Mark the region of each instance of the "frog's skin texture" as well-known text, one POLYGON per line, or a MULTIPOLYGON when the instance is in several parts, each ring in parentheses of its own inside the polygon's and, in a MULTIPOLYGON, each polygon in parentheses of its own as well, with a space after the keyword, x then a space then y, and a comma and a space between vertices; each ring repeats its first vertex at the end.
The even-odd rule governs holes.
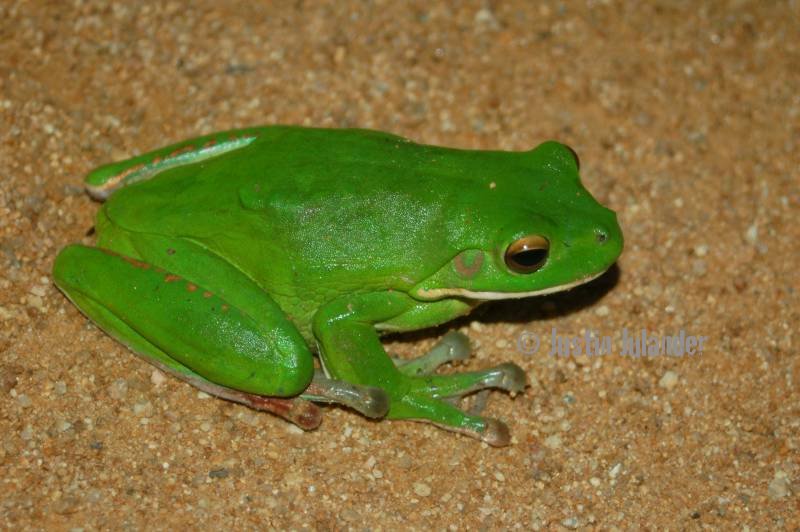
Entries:
POLYGON ((336 130, 278 126, 237 130, 200 137, 95 170, 87 177, 88 192, 98 199, 108 199, 96 216, 97 248, 71 244, 59 253, 54 266, 55 283, 82 311, 108 333, 157 366, 213 394, 278 414, 308 429, 320 423, 319 409, 310 401, 343 403, 371 417, 422 420, 499 445, 509 443, 509 431, 502 422, 462 411, 456 404, 462 396, 492 387, 516 393, 525 388, 525 374, 510 362, 482 371, 444 375, 434 373, 439 365, 466 357, 470 348, 463 334, 450 333, 429 353, 414 361, 392 360, 378 338, 385 332, 415 330, 447 322, 487 300, 525 297, 567 289, 595 278, 615 262, 622 249, 622 236, 614 212, 600 205, 581 185, 575 153, 557 142, 547 142, 528 152, 458 150, 417 144, 397 136, 366 130, 336 130), (314 354, 318 353, 323 370, 315 369, 314 354))

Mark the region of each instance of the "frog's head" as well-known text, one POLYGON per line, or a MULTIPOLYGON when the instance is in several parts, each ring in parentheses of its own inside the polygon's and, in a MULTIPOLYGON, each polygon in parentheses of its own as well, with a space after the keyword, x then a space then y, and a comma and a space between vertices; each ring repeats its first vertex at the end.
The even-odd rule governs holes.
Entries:
POLYGON ((599 204, 580 183, 578 156, 565 145, 550 141, 530 151, 510 154, 494 168, 485 168, 491 175, 477 177, 474 190, 463 189, 459 192, 460 214, 466 228, 449 236, 450 259, 443 267, 414 287, 411 292, 415 297, 426 300, 456 297, 478 300, 518 298, 551 293, 569 289, 598 277, 614 263, 622 251, 623 237, 614 212, 599 204))

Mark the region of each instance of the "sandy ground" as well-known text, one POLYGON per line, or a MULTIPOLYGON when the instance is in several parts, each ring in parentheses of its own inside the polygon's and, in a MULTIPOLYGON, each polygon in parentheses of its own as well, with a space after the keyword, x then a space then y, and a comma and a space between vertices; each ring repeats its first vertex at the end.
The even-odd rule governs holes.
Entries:
MULTIPOLYGON (((658 2, 477 2, 455 7, 389 2, 248 2, 106 6, 104 2, 2 2, 0 18, 0 525, 4 529, 186 528, 190 526, 349 529, 482 529, 618 527, 778 529, 798 527, 800 479, 799 298, 800 7, 797 2, 658 2), (510 421, 514 443, 500 450, 420 423, 368 421, 349 411, 328 407, 319 430, 304 434, 280 419, 202 395, 188 385, 161 374, 90 325, 53 286, 50 271, 55 254, 65 244, 86 239, 97 206, 82 193, 82 176, 96 165, 217 129, 272 123, 371 127, 454 147, 528 149, 550 137, 569 143, 580 153, 586 188, 619 213, 627 244, 616 269, 590 285, 559 296, 493 304, 454 325, 470 335, 478 351, 467 369, 513 360, 527 370, 532 386, 516 399, 495 392, 487 413, 510 421), (690 356, 622 356, 622 330, 707 336, 703 352, 690 356), (605 356, 549 356, 552 328, 565 338, 589 331, 611 338, 613 351, 605 356), (518 340, 541 334, 540 352, 519 350, 518 340)), ((447 328, 394 340, 390 347, 410 357, 431 345, 447 328)))

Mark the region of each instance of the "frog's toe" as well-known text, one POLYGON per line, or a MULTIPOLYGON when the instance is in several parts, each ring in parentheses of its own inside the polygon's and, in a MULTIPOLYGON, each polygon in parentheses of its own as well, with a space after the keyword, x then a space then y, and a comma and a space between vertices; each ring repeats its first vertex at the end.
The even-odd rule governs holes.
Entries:
POLYGON ((514 363, 508 362, 476 373, 482 375, 482 379, 474 384, 471 388, 464 390, 460 395, 462 396, 472 392, 484 390, 492 388, 506 391, 513 395, 522 392, 527 385, 527 379, 524 370, 514 363))
POLYGON ((406 375, 413 376, 431 374, 439 367, 447 363, 466 360, 471 354, 471 349, 469 338, 465 335, 457 331, 450 331, 442 337, 438 343, 427 353, 417 358, 409 360, 404 360, 394 359, 397 365, 399 370, 406 375))
POLYGON ((388 395, 383 389, 371 387, 367 389, 359 411, 369 418, 382 418, 388 413, 390 406, 390 400, 388 395))
POLYGON ((434 423, 439 427, 450 431, 459 433, 464 435, 484 442, 494 447, 501 447, 509 445, 511 438, 510 431, 507 425, 503 422, 494 418, 477 418, 481 420, 481 428, 465 427, 456 427, 438 423, 434 423))
POLYGON ((492 418, 485 418, 486 425, 484 429, 480 434, 480 439, 490 445, 496 447, 501 447, 509 445, 511 438, 508 426, 502 421, 492 418))
POLYGON ((458 331, 450 331, 442 337, 436 347, 439 347, 448 350, 448 361, 464 360, 468 359, 472 352, 469 338, 464 334, 458 331))
POLYGON ((354 409, 369 418, 380 418, 385 416, 389 410, 390 402, 388 394, 382 389, 375 387, 358 385, 338 380, 331 379, 318 371, 314 376, 312 382, 302 395, 304 399, 317 402, 341 404, 354 409))
POLYGON ((499 388, 507 391, 513 395, 517 393, 521 393, 527 385, 527 380, 526 375, 523 369, 514 363, 508 362, 500 365, 493 369, 492 373, 494 378, 493 387, 499 388))
POLYGON ((512 363, 505 363, 494 367, 478 371, 458 373, 443 375, 429 375, 412 377, 412 387, 415 391, 427 394, 432 397, 439 398, 451 398, 460 399, 467 395, 487 389, 498 389, 506 391, 513 395, 523 391, 527 384, 526 375, 520 367, 512 363))
POLYGON ((503 422, 493 418, 485 417, 463 410, 451 399, 432 396, 429 390, 417 389, 393 401, 388 415, 389 419, 405 419, 428 422, 450 431, 456 432, 487 443, 493 446, 501 446, 508 445, 510 441, 510 432, 507 425, 503 422))

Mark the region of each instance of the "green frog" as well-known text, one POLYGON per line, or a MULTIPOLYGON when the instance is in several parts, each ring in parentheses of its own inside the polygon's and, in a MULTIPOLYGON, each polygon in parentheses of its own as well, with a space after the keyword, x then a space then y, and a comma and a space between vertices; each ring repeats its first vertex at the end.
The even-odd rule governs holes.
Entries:
POLYGON ((463 315, 484 301, 528 297, 565 290, 597 278, 616 261, 624 240, 614 212, 599 204, 580 183, 578 156, 567 146, 550 140, 529 151, 514 152, 452 149, 415 143, 399 136, 368 130, 275 126, 235 130, 199 137, 94 170, 86 178, 89 194, 105 201, 96 218, 97 247, 70 244, 56 257, 53 274, 57 285, 76 306, 106 332, 155 365, 209 393, 279 415, 308 430, 320 424, 319 402, 345 405, 371 418, 426 421, 501 447, 511 440, 505 422, 460 409, 459 398, 490 388, 519 394, 526 387, 526 376, 517 364, 505 363, 485 370, 442 374, 436 368, 469 356, 469 343, 463 334, 450 332, 430 351, 411 361, 392 358, 382 346, 380 335, 436 326, 463 315))

